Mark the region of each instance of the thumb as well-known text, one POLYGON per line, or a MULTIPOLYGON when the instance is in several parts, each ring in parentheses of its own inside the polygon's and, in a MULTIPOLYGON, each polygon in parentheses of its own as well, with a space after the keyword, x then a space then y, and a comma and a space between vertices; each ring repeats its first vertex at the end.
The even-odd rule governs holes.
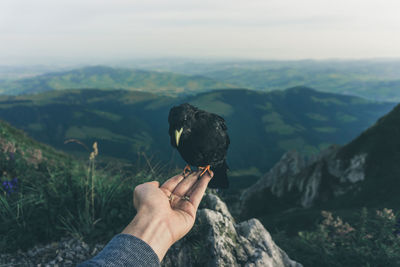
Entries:
POLYGON ((147 194, 145 193, 149 188, 148 186, 159 188, 159 182, 157 181, 150 181, 152 182, 147 182, 139 185, 135 187, 133 197, 133 201, 135 209, 138 210, 138 208, 140 204, 140 199, 142 195, 143 198, 143 194, 147 194))
POLYGON ((147 183, 158 188, 159 186, 159 181, 152 181, 147 183))

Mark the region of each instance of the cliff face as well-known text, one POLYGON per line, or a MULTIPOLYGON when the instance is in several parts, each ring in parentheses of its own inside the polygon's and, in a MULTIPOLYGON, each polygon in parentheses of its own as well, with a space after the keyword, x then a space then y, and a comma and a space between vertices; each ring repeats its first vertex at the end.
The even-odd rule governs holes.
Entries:
POLYGON ((202 201, 202 207, 198 210, 195 226, 189 234, 177 243, 170 249, 165 258, 162 265, 166 267, 179 266, 247 266, 251 267, 262 266, 264 267, 281 266, 301 267, 302 265, 290 259, 287 254, 276 245, 272 239, 269 233, 257 219, 252 219, 236 224, 225 203, 221 201, 218 197, 212 194, 207 194, 202 201))
POLYGON ((242 209, 245 210, 252 204, 250 204, 256 197, 258 202, 264 193, 267 192, 274 197, 281 198, 291 194, 297 196, 292 199, 291 206, 311 207, 316 201, 325 201, 337 196, 342 195, 356 188, 358 183, 365 179, 365 166, 368 153, 355 154, 350 159, 343 159, 337 156, 341 148, 337 146, 332 146, 315 157, 307 161, 296 151, 291 151, 284 154, 278 163, 255 184, 243 192, 241 197, 242 209))
POLYGON ((400 104, 391 111, 391 112, 380 119, 372 126, 344 147, 332 146, 313 158, 306 160, 295 151, 288 152, 281 157, 280 161, 255 184, 243 192, 241 196, 241 212, 243 217, 248 218, 255 216, 260 217, 268 215, 289 212, 299 208, 322 207, 345 209, 349 207, 375 207, 383 205, 396 207, 400 205, 398 198, 400 185, 400 138, 400 104))

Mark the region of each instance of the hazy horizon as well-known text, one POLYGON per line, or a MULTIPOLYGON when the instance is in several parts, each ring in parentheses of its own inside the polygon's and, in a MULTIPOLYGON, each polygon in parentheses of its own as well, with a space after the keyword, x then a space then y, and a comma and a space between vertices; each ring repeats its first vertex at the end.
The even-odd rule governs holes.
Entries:
POLYGON ((0 64, 104 64, 137 59, 175 58, 201 60, 326 60, 339 59, 343 60, 382 59, 400 58, 400 17, 398 13, 400 2, 392 0, 384 1, 339 0, 334 2, 325 0, 289 1, 262 1, 256 0, 249 2, 234 0, 230 1, 214 0, 193 1, 173 0, 167 2, 159 0, 136 1, 118 0, 59 1, 41 0, 36 1, 20 0, 6 0, 0 2, 0 64))

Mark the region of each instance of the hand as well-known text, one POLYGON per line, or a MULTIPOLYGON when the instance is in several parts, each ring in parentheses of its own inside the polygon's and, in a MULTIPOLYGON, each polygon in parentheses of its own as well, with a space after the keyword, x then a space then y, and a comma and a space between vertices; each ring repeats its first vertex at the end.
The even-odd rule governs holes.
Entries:
POLYGON ((167 180, 160 188, 158 180, 142 184, 137 186, 134 191, 134 203, 137 213, 135 217, 122 233, 131 234, 141 239, 151 246, 158 256, 160 263, 170 246, 188 233, 193 226, 195 220, 196 212, 207 186, 213 175, 206 172, 198 181, 199 176, 201 172, 194 172, 185 178, 182 173, 167 180))

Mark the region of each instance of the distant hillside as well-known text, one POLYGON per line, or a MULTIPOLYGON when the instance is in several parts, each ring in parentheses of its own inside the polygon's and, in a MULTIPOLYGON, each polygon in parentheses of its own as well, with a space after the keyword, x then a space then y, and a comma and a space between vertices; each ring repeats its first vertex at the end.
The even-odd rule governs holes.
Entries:
POLYGON ((282 90, 295 86, 307 86, 320 91, 358 96, 373 100, 390 101, 400 102, 400 60, 396 59, 348 60, 317 60, 271 61, 258 60, 195 61, 172 59, 174 60, 152 60, 132 62, 126 66, 150 70, 160 70, 192 75, 199 75, 245 88, 265 91, 282 90))
POLYGON ((101 66, 94 66, 69 71, 49 73, 29 78, 26 78, 14 81, 5 81, 0 84, 0 93, 10 95, 38 93, 47 91, 56 90, 87 88, 112 89, 122 89, 167 94, 167 95, 188 94, 196 93, 221 88, 228 88, 233 86, 227 83, 217 82, 212 79, 200 76, 192 76, 163 72, 116 68, 101 66))
POLYGON ((375 73, 365 72, 354 69, 350 72, 345 69, 334 69, 327 67, 318 69, 297 67, 284 67, 265 69, 261 68, 249 69, 237 67, 211 72, 206 72, 201 75, 223 82, 234 84, 238 86, 265 91, 278 90, 283 90, 287 88, 300 85, 314 88, 320 91, 358 96, 373 100, 400 102, 400 77, 394 78, 382 78, 375 73))
POLYGON ((174 98, 146 93, 120 90, 113 91, 103 90, 78 90, 56 91, 33 95, 0 97, 0 117, 20 128, 39 140, 69 152, 85 152, 83 148, 75 144, 64 145, 64 140, 77 139, 87 144, 98 141, 101 155, 135 161, 142 152, 149 157, 166 162, 183 164, 179 156, 169 143, 167 118, 169 110, 172 106, 184 102, 189 102, 199 107, 221 115, 226 119, 231 140, 231 144, 228 154, 228 162, 232 170, 247 169, 266 171, 288 150, 295 149, 306 155, 314 154, 333 143, 342 144, 354 138, 362 131, 375 122, 378 117, 386 113, 394 106, 390 103, 372 103, 359 98, 318 92, 307 88, 298 87, 283 91, 267 93, 245 90, 220 90, 182 98, 174 98))

